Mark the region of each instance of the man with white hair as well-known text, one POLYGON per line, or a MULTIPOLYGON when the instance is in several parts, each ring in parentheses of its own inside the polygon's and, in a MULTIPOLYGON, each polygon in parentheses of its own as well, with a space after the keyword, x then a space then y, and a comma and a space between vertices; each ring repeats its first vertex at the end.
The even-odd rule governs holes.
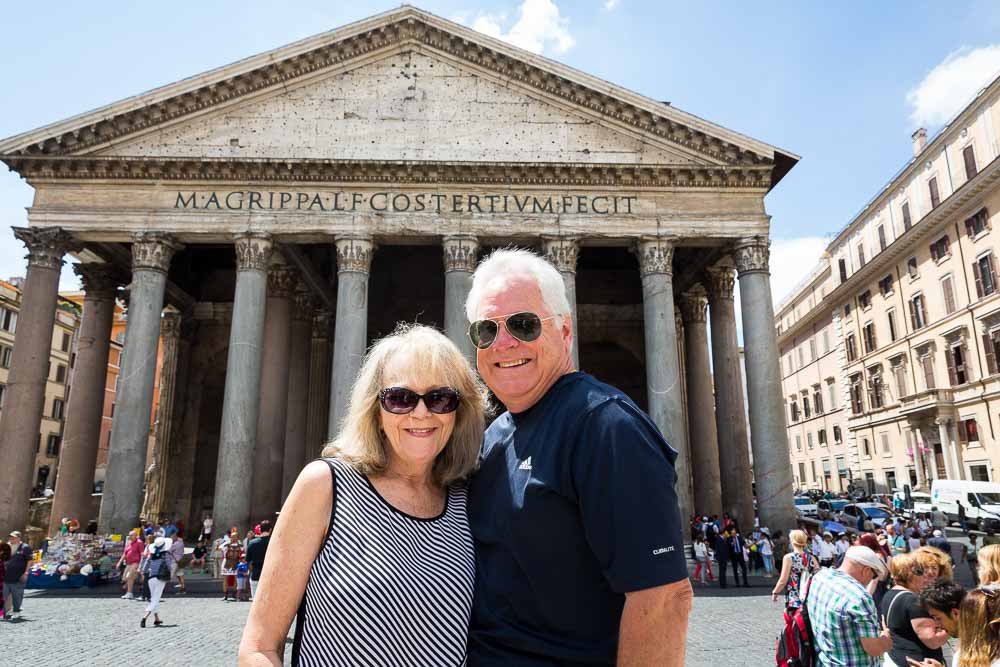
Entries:
POLYGON ((562 278, 552 265, 528 250, 499 250, 477 267, 466 306, 480 375, 507 409, 487 430, 479 469, 470 485, 469 517, 477 554, 477 573, 468 651, 469 667, 517 664, 525 667, 573 664, 683 665, 687 624, 692 596, 684 555, 681 519, 675 489, 675 454, 650 418, 620 391, 575 370, 571 354, 574 330, 562 278))
POLYGON ((811 578, 805 603, 814 635, 818 667, 879 667, 882 663, 881 656, 893 647, 888 628, 880 624, 874 600, 867 590, 868 583, 886 573, 886 566, 876 553, 865 546, 853 546, 848 549, 839 568, 825 568, 811 578))

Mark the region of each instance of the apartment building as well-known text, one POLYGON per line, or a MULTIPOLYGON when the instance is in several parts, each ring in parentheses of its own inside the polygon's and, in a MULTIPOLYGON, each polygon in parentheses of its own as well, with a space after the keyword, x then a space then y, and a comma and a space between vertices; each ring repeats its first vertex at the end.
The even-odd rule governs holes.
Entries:
MULTIPOLYGON (((81 312, 78 305, 66 299, 60 298, 56 309, 40 431, 33 476, 33 495, 40 494, 44 489, 53 487, 56 474, 66 406, 72 375, 73 355, 81 312)), ((21 290, 17 280, 0 281, 0 419, 4 418, 3 406, 16 333, 21 300, 21 290)))
POLYGON ((842 490, 845 477, 862 483, 871 491, 883 491, 907 484, 923 488, 939 477, 985 480, 1000 479, 1000 370, 1000 285, 997 273, 1000 233, 1000 171, 1000 77, 994 81, 929 142, 924 129, 913 134, 914 158, 836 235, 814 273, 778 307, 775 320, 782 360, 791 456, 798 486, 842 490), (815 408, 817 384, 825 401, 820 419, 815 408), (826 442, 820 445, 818 434, 827 429, 826 442), (828 431, 839 426, 840 442, 828 431))

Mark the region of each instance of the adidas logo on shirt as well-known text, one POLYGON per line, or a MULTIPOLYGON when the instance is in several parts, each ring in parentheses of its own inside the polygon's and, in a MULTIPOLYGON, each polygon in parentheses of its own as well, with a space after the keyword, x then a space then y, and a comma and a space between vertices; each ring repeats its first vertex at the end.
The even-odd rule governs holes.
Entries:
POLYGON ((532 461, 530 456, 522 462, 519 466, 519 470, 528 470, 528 471, 532 470, 532 461))

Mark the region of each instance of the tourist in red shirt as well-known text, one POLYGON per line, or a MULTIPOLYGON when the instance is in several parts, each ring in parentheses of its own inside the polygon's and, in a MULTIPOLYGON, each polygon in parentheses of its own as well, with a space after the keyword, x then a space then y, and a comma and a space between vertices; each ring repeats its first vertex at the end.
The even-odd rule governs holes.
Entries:
POLYGON ((122 597, 122 599, 133 599, 133 586, 137 574, 143 551, 145 544, 138 537, 137 532, 133 531, 128 536, 124 552, 118 564, 118 568, 124 563, 125 567, 124 574, 124 578, 127 592, 122 597))

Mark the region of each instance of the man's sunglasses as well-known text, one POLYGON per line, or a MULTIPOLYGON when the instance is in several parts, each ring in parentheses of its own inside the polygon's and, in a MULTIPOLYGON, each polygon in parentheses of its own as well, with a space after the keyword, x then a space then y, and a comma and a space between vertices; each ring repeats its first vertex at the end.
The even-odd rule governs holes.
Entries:
POLYGON ((468 335, 478 349, 487 349, 494 343, 499 332, 500 323, 502 322, 511 336, 522 342, 532 342, 540 337, 542 330, 542 323, 547 320, 554 319, 555 316, 541 318, 537 314, 529 312, 520 312, 503 317, 492 319, 483 319, 474 322, 470 325, 468 335))
POLYGON ((453 412, 460 406, 460 395, 456 390, 449 388, 442 388, 434 389, 424 394, 420 394, 410 389, 403 387, 392 387, 383 389, 379 393, 379 398, 382 408, 388 412, 395 414, 407 414, 413 411, 422 399, 428 411, 437 414, 445 414, 453 412))

